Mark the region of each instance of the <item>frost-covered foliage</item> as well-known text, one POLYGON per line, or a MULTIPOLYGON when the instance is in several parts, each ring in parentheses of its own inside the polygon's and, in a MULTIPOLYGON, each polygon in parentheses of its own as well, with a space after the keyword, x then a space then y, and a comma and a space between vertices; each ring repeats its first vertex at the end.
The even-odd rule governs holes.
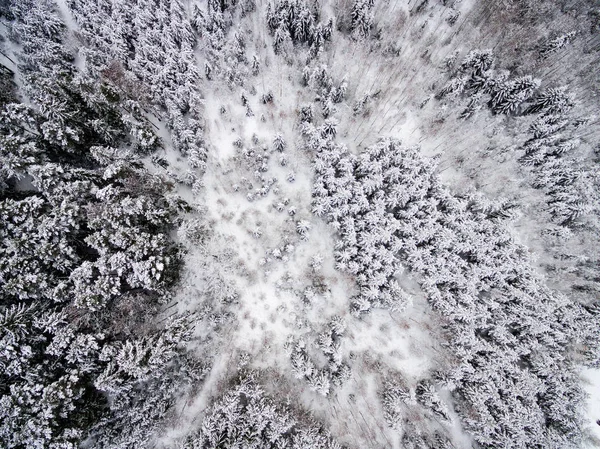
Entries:
MULTIPOLYGON (((11 9, 16 20, 10 22, 12 38, 22 46, 20 57, 22 61, 23 92, 34 102, 45 121, 40 133, 50 143, 75 154, 85 146, 100 145, 112 145, 120 138, 128 134, 133 149, 143 152, 149 152, 159 147, 161 143, 141 113, 139 103, 133 100, 119 102, 122 94, 117 86, 102 79, 77 72, 72 64, 74 57, 63 44, 65 29, 52 3, 39 0, 22 2, 15 2, 11 9)), ((14 122, 21 120, 20 111, 11 109, 18 116, 6 118, 14 122)))
POLYGON ((429 380, 423 380, 418 383, 415 388, 409 388, 403 380, 393 376, 385 379, 382 391, 380 391, 384 414, 387 425, 402 435, 402 440, 406 447, 419 447, 435 449, 454 447, 446 435, 449 429, 443 424, 450 424, 450 418, 448 410, 445 404, 440 398, 435 387, 429 380), (432 419, 431 414, 435 415, 433 419, 440 425, 437 430, 420 429, 414 424, 424 419, 432 419))
POLYGON ((84 46, 81 51, 85 58, 86 70, 91 76, 99 76, 114 87, 118 94, 135 101, 139 108, 155 107, 153 114, 160 116, 166 111, 166 119, 174 146, 185 155, 201 161, 202 167, 206 154, 202 117, 202 100, 197 85, 201 75, 193 53, 197 37, 183 4, 178 1, 157 3, 151 0, 141 0, 131 4, 116 3, 111 1, 102 1, 93 8, 89 8, 87 0, 68 0, 68 5, 79 26, 84 46))
POLYGON ((103 402, 88 381, 88 376, 98 370, 98 352, 103 336, 99 334, 76 333, 67 323, 65 314, 41 310, 39 306, 21 304, 4 307, 0 317, 0 364, 2 368, 0 396, 0 415, 2 419, 0 426, 0 441, 3 447, 10 448, 39 447, 56 447, 61 444, 65 447, 74 447, 81 438, 85 427, 99 412, 103 402))
POLYGON ((530 136, 521 149, 526 153, 519 160, 522 164, 530 166, 534 178, 532 185, 543 190, 548 196, 548 211, 554 220, 561 225, 575 226, 578 218, 591 212, 594 199, 593 186, 590 172, 577 160, 570 155, 580 144, 579 139, 572 137, 577 129, 585 125, 585 121, 575 120, 569 115, 575 104, 564 88, 550 88, 536 95, 525 112, 529 114, 537 114, 536 118, 530 126, 530 136))
POLYGON ((199 318, 194 316, 168 320, 164 332, 120 342, 104 345, 99 355, 100 360, 104 362, 104 368, 94 380, 94 387, 109 398, 109 406, 89 431, 89 441, 93 442, 94 447, 110 449, 125 448, 133 448, 148 444, 154 436, 154 432, 162 426, 166 420, 173 417, 175 401, 183 393, 198 385, 203 379, 207 371, 207 365, 182 351, 182 344, 190 338, 191 320, 199 318))
POLYGON ((354 37, 358 39, 363 39, 369 36, 373 23, 373 13, 372 11, 376 0, 355 0, 352 7, 351 16, 351 31, 354 37))
MULTIPOLYGON (((204 49, 202 62, 205 78, 210 81, 220 79, 225 80, 230 88, 237 86, 244 86, 246 79, 249 75, 257 76, 261 70, 262 62, 256 54, 251 54, 249 49, 252 36, 252 30, 245 27, 236 27, 235 31, 231 32, 234 19, 239 17, 239 21, 255 10, 255 0, 227 1, 212 0, 207 2, 192 2, 191 25, 204 49)), ((251 111, 247 110, 249 117, 251 111)))
POLYGON ((137 155, 157 148, 158 140, 135 105, 97 77, 78 74, 64 43, 65 29, 52 2, 43 0, 11 3, 10 36, 19 46, 20 92, 28 101, 2 105, 0 131, 0 342, 0 446, 10 448, 75 448, 88 438, 95 440, 94 447, 139 447, 164 420, 177 395, 203 374, 197 363, 186 355, 183 343, 189 339, 193 319, 164 319, 162 324, 153 324, 150 319, 169 298, 165 295, 178 274, 180 257, 178 248, 169 237, 177 211, 186 207, 181 200, 168 194, 169 183, 145 170, 137 155))
POLYGON ((390 383, 389 382, 385 387, 382 397, 382 401, 384 408, 384 415, 388 426, 396 430, 401 430, 402 420, 404 414, 403 412, 405 405, 414 405, 416 402, 414 398, 414 393, 411 398, 411 392, 401 386, 390 383))
POLYGON ((193 379, 197 380, 203 373, 198 363, 181 355, 178 347, 190 331, 188 319, 172 321, 151 336, 122 340, 102 332, 92 333, 78 326, 69 316, 67 310, 44 311, 41 304, 27 305, 20 303, 5 308, 0 316, 0 363, 2 367, 0 397, 0 441, 5 448, 37 447, 41 448, 78 447, 81 440, 90 436, 95 442, 95 447, 111 448, 138 447, 164 419, 177 394, 193 379))
POLYGON ((392 211, 405 205, 413 192, 421 192, 423 180, 419 176, 425 169, 419 160, 406 157, 415 154, 392 142, 382 143, 357 157, 352 155, 342 146, 329 139, 323 140, 315 139, 308 144, 318 150, 315 163, 316 179, 313 191, 314 198, 313 211, 316 215, 326 217, 340 236, 335 253, 337 268, 353 274, 360 288, 360 295, 352 300, 355 313, 367 312, 371 307, 387 307, 393 310, 402 310, 408 302, 408 297, 393 278, 403 270, 397 255, 400 249, 396 244, 395 234, 400 226, 392 211), (401 188, 400 182, 406 182, 408 189, 401 188))
POLYGON ((542 43, 539 47, 539 52, 540 58, 545 59, 549 57, 552 54, 558 51, 563 48, 574 40, 577 34, 575 31, 572 31, 548 40, 542 43))
POLYGON ((253 373, 243 375, 211 407, 202 423, 199 431, 190 436, 182 446, 183 449, 192 449, 226 447, 241 447, 248 448, 271 447, 330 449, 341 449, 341 446, 311 420, 301 420, 284 406, 276 403, 267 396, 253 373))
MULTIPOLYGON (((354 303, 357 310, 366 312, 370 307, 401 302, 402 294, 394 280, 402 262, 422 277, 421 284, 434 308, 444 317, 446 334, 459 363, 443 379, 458 400, 459 411, 466 426, 482 447, 517 446, 565 447, 581 439, 578 409, 582 399, 575 368, 565 355, 570 346, 580 340, 578 320, 587 317, 585 311, 561 296, 550 292, 533 271, 524 248, 514 243, 501 220, 511 214, 511 204, 494 204, 476 195, 454 196, 440 184, 434 172, 435 164, 419 155, 417 148, 407 148, 392 140, 383 140, 356 157, 329 140, 316 147, 315 213, 325 216, 339 233, 339 243, 336 252, 338 267, 354 274, 361 288, 361 294, 354 303)), ((422 401, 434 403, 424 386, 422 401)))
POLYGON ((448 408, 445 403, 441 399, 433 383, 427 380, 419 382, 416 388, 416 399, 419 404, 431 411, 436 415, 436 417, 442 420, 449 421, 450 419, 448 408))
POLYGON ((348 380, 351 374, 349 366, 343 362, 340 350, 341 340, 345 332, 346 324, 340 317, 336 316, 331 319, 325 330, 318 334, 316 341, 316 345, 328 361, 324 368, 319 368, 309 355, 307 342, 303 339, 297 341, 292 338, 286 343, 294 375, 297 379, 304 379, 312 390, 324 396, 328 396, 333 388, 341 385, 348 380))
POLYGON ((0 153, 7 182, 13 186, 4 191, 0 209, 3 221, 0 231, 2 238, 2 254, 0 278, 4 284, 3 294, 9 301, 46 299, 63 303, 73 301, 78 306, 97 311, 114 299, 129 291, 140 290, 159 292, 171 279, 178 260, 176 248, 166 235, 177 203, 164 197, 165 184, 161 179, 151 176, 130 158, 109 147, 90 147, 86 162, 90 168, 81 168, 61 161, 52 141, 39 139, 47 122, 35 112, 21 105, 11 105, 2 113, 7 117, 1 138, 12 143, 10 147, 23 156, 17 162, 14 152, 0 153), (23 178, 30 179, 31 187, 28 195, 17 194, 15 182, 23 178), (28 118, 29 129, 21 128, 16 110, 28 118))
MULTIPOLYGON (((506 73, 496 74, 493 69, 493 56, 490 50, 474 50, 469 53, 447 83, 437 94, 437 99, 464 94, 469 97, 466 109, 461 112, 460 117, 465 119, 470 117, 480 108, 485 98, 492 112, 522 116, 535 114, 536 118, 530 126, 527 139, 520 149, 526 153, 518 161, 532 168, 532 186, 543 190, 548 197, 546 209, 554 221, 565 226, 573 226, 577 224, 577 219, 593 211, 596 197, 593 191, 593 171, 586 167, 578 160, 569 155, 579 146, 580 142, 574 135, 576 130, 584 125, 589 120, 581 120, 571 116, 575 103, 565 87, 553 87, 538 91, 539 82, 530 76, 525 76, 509 80, 506 73)), ((570 34, 551 42, 566 43, 570 34)))
POLYGON ((330 40, 333 29, 333 23, 331 19, 325 25, 319 21, 320 12, 316 9, 317 5, 304 0, 278 0, 273 6, 269 3, 267 9, 267 27, 273 38, 274 50, 276 54, 288 54, 291 50, 291 44, 305 44, 309 46, 311 55, 316 56, 321 50, 326 41, 330 40))
MULTIPOLYGON (((340 448, 333 438, 299 411, 300 400, 319 412, 337 437, 358 447, 446 448, 572 448, 584 446, 579 364, 599 364, 597 224, 599 173, 597 169, 594 60, 598 15, 581 2, 559 13, 560 5, 506 2, 331 0, 5 0, 0 2, 0 446, 8 448, 75 448, 126 449, 176 446, 178 437, 184 448, 231 447, 340 448), (437 177, 436 159, 422 158, 420 150, 391 138, 375 141, 377 134, 420 140, 429 154, 444 144, 451 160, 480 136, 504 143, 511 137, 525 178, 545 195, 491 201, 467 188, 453 194, 437 177), (246 369, 268 366, 264 381, 242 371, 231 385, 231 355, 242 352, 246 369), (492 50, 472 51, 458 61, 459 48, 469 48, 475 39, 503 57, 511 72, 496 69, 492 50), (567 76, 562 69, 577 56, 591 63, 567 76), (514 36, 513 17, 537 27, 534 40, 526 26, 514 36), (440 88, 434 69, 442 64, 450 79, 440 88), (452 103, 459 103, 458 120, 447 120, 452 103), (553 24, 542 31, 533 23, 542 17, 553 24), (260 384, 274 397, 285 396, 286 406, 267 397, 260 384), (527 74, 544 74, 548 87, 527 74), (549 242, 558 246, 554 253, 539 247, 549 242), (547 282, 538 272, 553 269, 547 282), (312 212, 332 225, 328 231, 312 212), (523 220, 512 225, 518 207, 523 220), (528 253, 542 255, 534 265, 528 253)), ((515 179, 514 165, 502 162, 499 176, 515 179)), ((469 175, 463 166, 453 166, 442 176, 469 175)), ((481 152, 473 151, 468 162, 473 170, 481 152)))
POLYGON ((520 112, 524 103, 531 98, 541 83, 530 76, 523 76, 509 80, 506 73, 496 73, 493 69, 494 59, 491 50, 473 50, 468 54, 447 83, 437 94, 438 99, 450 96, 456 96, 464 93, 470 96, 473 101, 461 115, 464 119, 472 115, 476 104, 482 101, 485 95, 488 105, 494 114, 514 114, 520 112))
MULTIPOLYGON (((308 65, 303 69, 302 76, 303 83, 311 88, 319 95, 319 99, 321 103, 321 110, 322 114, 325 119, 333 115, 337 112, 336 104, 341 103, 345 98, 348 85, 347 81, 344 79, 337 81, 330 75, 328 67, 324 64, 319 65, 308 65)), ((332 137, 336 135, 335 120, 329 119, 323 124, 322 134, 331 136, 332 137)), ((311 108, 301 110, 301 116, 302 122, 310 123, 313 117, 311 108)))

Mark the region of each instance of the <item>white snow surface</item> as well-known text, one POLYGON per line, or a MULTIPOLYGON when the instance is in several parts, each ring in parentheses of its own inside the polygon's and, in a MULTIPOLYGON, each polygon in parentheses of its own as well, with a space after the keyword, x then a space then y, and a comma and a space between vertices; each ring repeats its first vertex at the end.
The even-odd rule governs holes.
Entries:
POLYGON ((586 443, 589 448, 600 448, 600 369, 590 369, 583 369, 581 375, 584 382, 584 388, 588 396, 587 402, 586 419, 585 424, 593 437, 586 443))

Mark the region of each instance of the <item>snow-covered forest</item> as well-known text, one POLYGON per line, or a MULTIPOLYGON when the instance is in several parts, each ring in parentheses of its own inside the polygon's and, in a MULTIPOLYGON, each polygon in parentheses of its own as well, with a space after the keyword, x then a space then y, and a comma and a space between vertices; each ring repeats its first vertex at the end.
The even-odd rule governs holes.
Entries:
POLYGON ((592 449, 600 446, 600 4, 589 0, 0 0, 0 447, 20 449, 202 449, 215 448, 365 449, 592 449))

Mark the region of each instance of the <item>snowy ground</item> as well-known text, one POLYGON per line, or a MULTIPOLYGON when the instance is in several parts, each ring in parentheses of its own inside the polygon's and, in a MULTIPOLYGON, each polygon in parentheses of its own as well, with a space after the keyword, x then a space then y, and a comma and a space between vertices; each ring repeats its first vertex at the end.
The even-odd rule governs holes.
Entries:
POLYGON ((586 424, 590 430, 595 440, 589 442, 589 447, 600 447, 600 369, 586 369, 582 371, 582 378, 584 381, 584 386, 585 390, 588 395, 586 415, 587 417, 586 424))

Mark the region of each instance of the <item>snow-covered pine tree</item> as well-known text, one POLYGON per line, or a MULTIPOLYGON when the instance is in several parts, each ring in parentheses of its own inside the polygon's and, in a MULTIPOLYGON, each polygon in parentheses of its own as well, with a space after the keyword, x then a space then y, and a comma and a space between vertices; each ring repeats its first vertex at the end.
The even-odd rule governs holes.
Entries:
POLYGON ((373 14, 374 0, 354 0, 351 13, 351 32, 356 39, 364 39, 369 36, 373 25, 373 14))

